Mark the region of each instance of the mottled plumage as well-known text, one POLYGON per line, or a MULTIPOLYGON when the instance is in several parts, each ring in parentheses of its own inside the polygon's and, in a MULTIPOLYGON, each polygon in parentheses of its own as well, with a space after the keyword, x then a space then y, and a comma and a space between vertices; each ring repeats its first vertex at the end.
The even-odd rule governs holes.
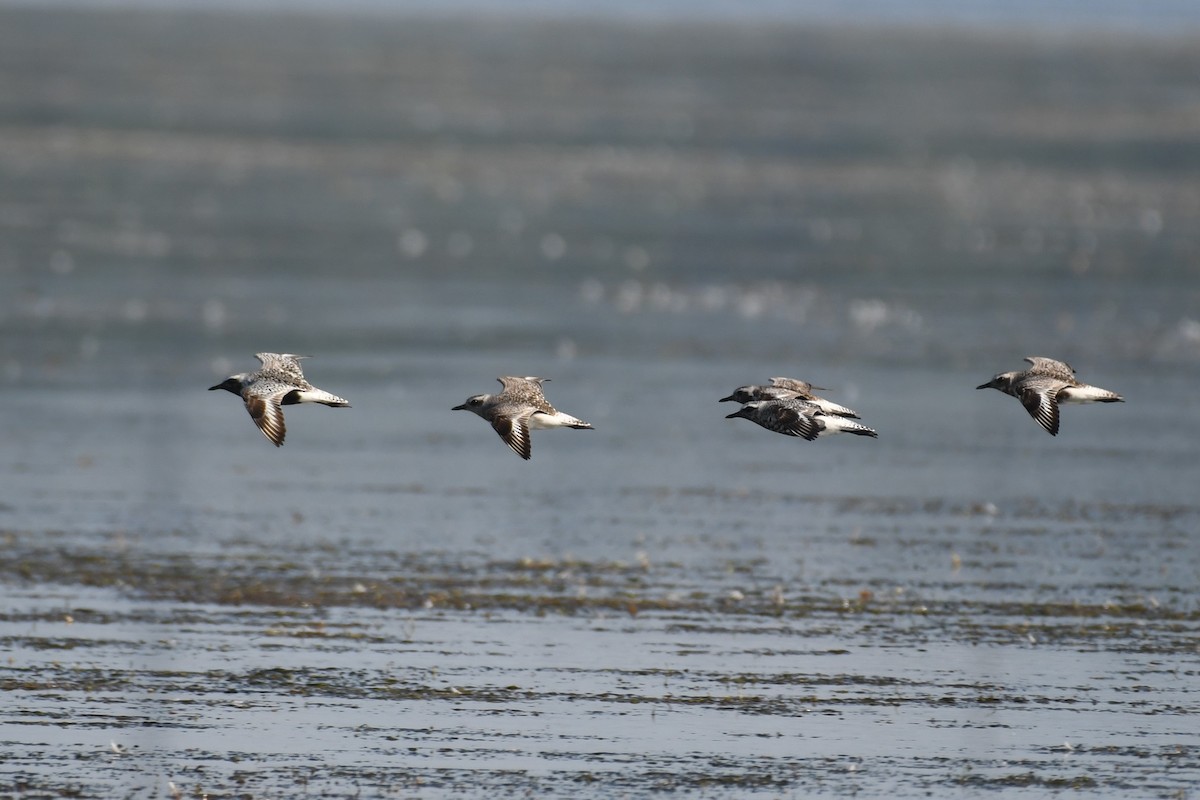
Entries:
POLYGON ((234 374, 209 390, 224 389, 243 398, 248 413, 265 436, 278 447, 283 444, 286 430, 281 406, 303 403, 318 403, 335 407, 350 407, 346 400, 315 387, 305 379, 299 361, 306 357, 291 354, 259 353, 255 355, 263 366, 256 372, 234 374))
POLYGON ((530 430, 563 427, 582 429, 592 429, 592 425, 555 409, 545 398, 541 385, 547 378, 505 376, 497 379, 502 385, 501 393, 476 395, 451 410, 469 410, 489 422, 506 444, 525 460, 531 459, 530 430))
POLYGON ((824 387, 819 387, 805 381, 797 379, 785 377, 774 377, 770 379, 771 386, 792 390, 804 395, 810 395, 815 391, 825 391, 824 387))
POLYGON ((1027 411, 1050 435, 1057 435, 1060 423, 1059 405, 1065 403, 1124 402, 1119 394, 1080 382, 1075 377, 1075 370, 1064 362, 1044 357, 1029 356, 1024 359, 1032 365, 1028 370, 1007 372, 995 375, 990 381, 977 387, 977 389, 993 388, 1018 398, 1027 411))
POLYGON ((823 435, 831 435, 839 433, 849 433, 877 438, 878 434, 875 430, 842 416, 826 413, 818 406, 808 401, 797 399, 775 399, 771 400, 753 400, 725 418, 745 418, 767 429, 784 435, 797 436, 811 441, 823 435))

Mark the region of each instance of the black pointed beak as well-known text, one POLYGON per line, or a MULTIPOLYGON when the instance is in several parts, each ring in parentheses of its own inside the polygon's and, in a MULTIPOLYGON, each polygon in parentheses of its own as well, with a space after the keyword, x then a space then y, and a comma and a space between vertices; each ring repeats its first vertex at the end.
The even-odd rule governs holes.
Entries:
POLYGON ((993 384, 990 382, 983 384, 976 387, 977 390, 981 389, 992 388, 993 384))
POLYGON ((725 419, 737 418, 742 416, 740 408, 739 411, 726 415, 725 419))
POLYGON ((722 398, 717 402, 725 402, 734 401, 735 399, 733 395, 723 398, 722 398))
POLYGON ((208 391, 217 390, 224 388, 223 384, 219 384, 208 388, 210 389, 208 391))
POLYGON ((461 404, 459 405, 451 408, 450 410, 467 410, 467 406, 465 404, 461 404))

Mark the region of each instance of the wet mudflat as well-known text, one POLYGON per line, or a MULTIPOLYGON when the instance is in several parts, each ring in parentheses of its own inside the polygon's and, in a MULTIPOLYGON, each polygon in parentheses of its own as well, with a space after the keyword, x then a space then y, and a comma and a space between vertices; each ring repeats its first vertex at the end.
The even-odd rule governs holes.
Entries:
POLYGON ((1198 48, 1180 38, 701 26, 184 14, 0 9, 0 346, 0 752, 0 797, 870 796, 1188 797, 1200 781, 1196 423, 1200 350, 1198 48), (802 442, 732 419, 718 397, 776 374, 813 380, 881 434, 802 442), (204 391, 264 350, 312 354, 306 373, 353 408, 287 407, 288 444, 272 448, 230 394, 204 391), (449 409, 506 374, 546 375, 549 400, 596 429, 533 433, 533 460, 521 462, 478 417, 449 409), (1013 398, 973 388, 1031 354, 1059 356, 1128 403, 1064 409, 1061 435, 1049 438, 1013 398))
MULTIPOLYGON (((335 547, 249 553, 131 563, 126 543, 62 564, 71 541, 51 537, 46 550, 8 543, 5 559, 43 587, 39 568, 56 572, 59 588, 10 591, 2 632, 9 658, 2 681, 11 706, 3 728, 11 791, 58 792, 80 796, 161 796, 169 779, 184 793, 214 796, 289 796, 303 789, 323 796, 506 791, 565 794, 588 788, 637 795, 670 789, 724 788, 787 796, 809 792, 909 796, 963 789, 1124 790, 1183 796, 1200 766, 1189 720, 1194 711, 1196 616, 1136 586, 1094 587, 1106 601, 1046 589, 1042 598, 1004 599, 1013 587, 963 585, 962 573, 985 572, 995 556, 942 557, 923 582, 866 579, 786 580, 765 560, 729 555, 712 573, 651 560, 654 543, 634 563, 554 559, 490 562, 483 556, 341 552, 326 575, 335 547)), ((916 536, 905 549, 945 546, 934 536, 916 536)), ((846 541, 846 551, 880 550, 878 543, 846 541)))
MULTIPOLYGON (((429 495, 444 505, 495 504, 502 522, 466 533, 475 542, 446 550, 357 541, 350 524, 340 538, 280 508, 288 534, 272 543, 215 532, 8 533, 3 544, 6 607, 0 637, 9 655, 0 679, 10 703, 3 725, 8 792, 92 797, 162 797, 170 781, 184 796, 425 796, 514 792, 643 796, 673 789, 723 794, 916 796, 990 790, 1037 797, 1060 789, 1186 797, 1200 767, 1191 721, 1196 709, 1197 609, 1190 585, 1199 565, 1190 539, 1200 508, 1089 503, 1050 508, 1033 502, 988 504, 658 486, 599 491, 614 503, 611 522, 575 521, 609 542, 578 556, 519 530, 506 545, 491 542, 518 528, 498 493, 477 485, 470 492, 399 488, 386 494, 400 510, 429 495)), ((453 530, 465 521, 458 511, 442 523, 453 530)))

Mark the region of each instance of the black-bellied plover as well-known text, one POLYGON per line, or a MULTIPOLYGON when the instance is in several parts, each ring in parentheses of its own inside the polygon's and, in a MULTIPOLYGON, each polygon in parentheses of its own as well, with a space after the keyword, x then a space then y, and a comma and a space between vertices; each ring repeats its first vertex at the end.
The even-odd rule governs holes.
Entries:
POLYGON ((822 436, 840 433, 849 433, 877 438, 876 431, 847 417, 824 412, 819 406, 801 399, 771 399, 767 400, 751 400, 734 413, 727 415, 726 419, 745 418, 769 430, 786 435, 800 437, 810 441, 822 436))
POLYGON ((592 425, 555 409, 545 398, 541 385, 547 378, 505 376, 497 379, 503 386, 501 393, 475 395, 451 410, 470 410, 490 423, 505 443, 524 459, 529 460, 531 456, 530 430, 566 427, 578 429, 593 429, 592 425))
POLYGON ((255 355, 263 366, 255 372, 234 374, 209 390, 223 389, 242 397, 252 419, 267 438, 278 447, 283 444, 286 432, 281 406, 303 403, 318 403, 335 407, 349 407, 350 403, 342 398, 315 387, 304 378, 299 360, 307 357, 290 354, 259 353, 255 355))
POLYGON ((1059 405, 1065 403, 1124 402, 1124 398, 1114 392, 1079 382, 1075 376, 1075 370, 1067 363, 1050 358, 1031 356, 1024 359, 1032 365, 1028 370, 1006 372, 995 375, 990 381, 977 387, 977 389, 993 388, 1018 398, 1031 416, 1036 420, 1052 435, 1057 435, 1060 422, 1059 405))
POLYGON ((723 398, 718 402, 738 402, 743 404, 758 400, 773 400, 796 399, 805 401, 820 408, 826 414, 858 419, 859 415, 853 410, 816 395, 813 391, 825 391, 821 388, 804 381, 782 377, 773 377, 770 385, 745 385, 737 388, 730 396, 723 398))

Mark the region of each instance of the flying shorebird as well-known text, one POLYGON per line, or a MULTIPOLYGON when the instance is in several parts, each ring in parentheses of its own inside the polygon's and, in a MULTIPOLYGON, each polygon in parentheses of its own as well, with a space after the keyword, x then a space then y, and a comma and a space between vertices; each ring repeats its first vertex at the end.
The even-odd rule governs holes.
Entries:
POLYGON ((497 379, 502 385, 502 391, 497 394, 481 394, 470 397, 463 404, 456 406, 451 410, 469 410, 489 422, 506 444, 525 460, 531 459, 530 430, 566 427, 581 429, 594 429, 591 424, 556 410, 545 398, 541 384, 549 380, 532 376, 524 377, 505 376, 497 379))
POLYGON ((727 415, 726 419, 745 418, 769 430, 786 435, 800 437, 810 441, 822 436, 840 433, 849 433, 877 438, 877 432, 863 424, 852 421, 848 417, 825 413, 818 405, 800 399, 751 400, 736 412, 727 415))
POLYGON ((318 403, 335 407, 349 407, 350 403, 342 398, 315 387, 304 378, 299 360, 308 357, 289 354, 259 353, 255 356, 263 365, 256 372, 235 374, 209 390, 224 389, 243 398, 248 412, 263 434, 278 447, 283 444, 286 430, 281 406, 303 403, 318 403))
POLYGON ((813 391, 825 391, 822 387, 815 386, 807 382, 795 379, 782 377, 773 377, 769 386, 751 384, 738 387, 729 397, 721 398, 720 402, 734 401, 745 404, 757 400, 775 400, 796 399, 805 401, 820 408, 825 414, 858 419, 859 415, 853 410, 816 395, 813 391))
POLYGON ((995 375, 990 381, 977 387, 977 389, 993 388, 1018 398, 1030 415, 1052 435, 1057 435, 1060 421, 1059 405, 1065 403, 1124 402, 1124 398, 1114 392, 1080 382, 1075 377, 1075 370, 1064 362, 1049 358, 1031 356, 1024 359, 1032 365, 1028 370, 1006 372, 995 375))

